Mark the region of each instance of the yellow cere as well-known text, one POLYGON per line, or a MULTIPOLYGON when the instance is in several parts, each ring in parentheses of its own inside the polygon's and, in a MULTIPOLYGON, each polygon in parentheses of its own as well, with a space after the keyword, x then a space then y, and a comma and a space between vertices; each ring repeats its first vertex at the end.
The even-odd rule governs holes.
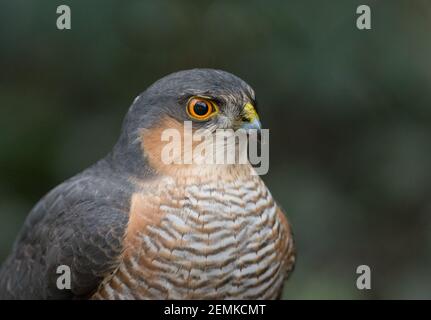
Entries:
POLYGON ((256 121, 254 120, 259 120, 259 117, 254 107, 251 103, 249 103, 249 102, 245 104, 244 109, 244 114, 245 118, 251 122, 256 121))

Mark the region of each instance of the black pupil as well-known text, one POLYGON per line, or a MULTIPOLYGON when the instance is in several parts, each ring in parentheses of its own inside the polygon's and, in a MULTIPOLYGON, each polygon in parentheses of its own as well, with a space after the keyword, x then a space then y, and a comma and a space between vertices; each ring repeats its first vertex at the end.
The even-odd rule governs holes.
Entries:
POLYGON ((199 116, 203 116, 207 114, 209 110, 207 103, 200 101, 199 101, 195 103, 194 108, 194 112, 199 116))

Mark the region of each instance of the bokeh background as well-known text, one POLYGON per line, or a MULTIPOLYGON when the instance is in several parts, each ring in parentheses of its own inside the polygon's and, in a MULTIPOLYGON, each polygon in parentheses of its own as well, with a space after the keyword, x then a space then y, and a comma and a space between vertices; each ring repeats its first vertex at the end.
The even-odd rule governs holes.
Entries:
POLYGON ((285 290, 284 297, 294 299, 358 299, 431 298, 431 2, 424 0, 406 1, 275 1, 58 1, 0 0, 0 262, 7 256, 16 235, 28 212, 38 199, 59 183, 82 170, 106 154, 117 139, 123 117, 135 96, 160 77, 178 70, 199 67, 221 68, 240 76, 256 89, 264 126, 271 129, 269 173, 263 177, 278 200, 286 210, 294 228, 299 255, 296 269, 285 290), (356 6, 367 3, 372 9, 372 31, 359 31, 356 27, 356 6), (61 4, 70 4, 72 12, 72 31, 56 30, 56 7, 61 4), (372 290, 360 291, 356 288, 356 266, 368 264, 372 272, 372 290))

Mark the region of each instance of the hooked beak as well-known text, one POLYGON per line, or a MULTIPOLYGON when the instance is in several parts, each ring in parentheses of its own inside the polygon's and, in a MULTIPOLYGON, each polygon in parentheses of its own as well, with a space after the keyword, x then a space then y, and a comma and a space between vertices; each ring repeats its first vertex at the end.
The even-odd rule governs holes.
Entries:
POLYGON ((259 117, 254 107, 251 103, 246 103, 243 110, 243 120, 242 125, 241 127, 246 130, 254 129, 258 131, 260 131, 261 127, 261 123, 260 122, 259 117))

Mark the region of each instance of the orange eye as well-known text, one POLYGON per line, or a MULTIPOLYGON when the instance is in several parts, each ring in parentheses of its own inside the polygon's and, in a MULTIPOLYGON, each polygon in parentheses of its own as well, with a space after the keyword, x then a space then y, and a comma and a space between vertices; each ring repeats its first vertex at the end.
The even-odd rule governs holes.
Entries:
POLYGON ((187 108, 187 112, 189 116, 197 120, 206 120, 217 111, 215 104, 211 101, 201 98, 192 98, 188 103, 187 108))

